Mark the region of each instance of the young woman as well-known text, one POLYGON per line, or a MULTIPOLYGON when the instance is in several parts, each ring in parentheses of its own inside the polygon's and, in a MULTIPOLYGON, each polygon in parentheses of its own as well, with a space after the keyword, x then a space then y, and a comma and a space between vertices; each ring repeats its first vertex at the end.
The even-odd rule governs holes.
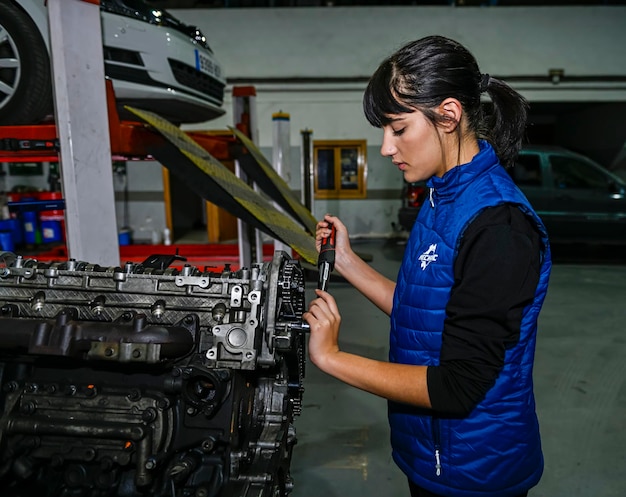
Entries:
POLYGON ((544 466, 533 392, 532 374, 538 315, 546 293, 551 266, 549 243, 544 226, 506 171, 518 154, 526 124, 527 102, 504 82, 481 73, 473 55, 456 41, 432 35, 408 44, 384 61, 371 78, 364 96, 364 111, 369 122, 383 131, 382 155, 388 157, 409 182, 425 180, 431 192, 411 232, 396 283, 379 274, 352 251, 346 227, 338 218, 327 214, 317 227, 317 242, 329 235, 331 223, 336 229, 336 270, 391 318, 389 362, 377 361, 341 351, 338 344, 341 316, 333 296, 320 290, 303 317, 310 325, 309 355, 314 365, 348 384, 388 399, 393 459, 408 477, 411 496, 514 497, 525 495, 540 479, 544 466), (485 91, 491 97, 492 111, 484 115, 480 97, 485 91))

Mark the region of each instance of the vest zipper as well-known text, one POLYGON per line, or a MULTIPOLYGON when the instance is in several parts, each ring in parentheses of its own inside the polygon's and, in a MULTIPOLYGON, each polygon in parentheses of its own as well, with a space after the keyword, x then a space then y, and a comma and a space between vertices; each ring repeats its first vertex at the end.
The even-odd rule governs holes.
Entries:
POLYGON ((433 198, 434 188, 430 188, 429 191, 429 201, 431 205, 432 208, 434 208, 434 202, 433 198))
POLYGON ((435 468, 436 472, 436 476, 441 476, 442 469, 440 455, 441 457, 441 447, 440 426, 440 422, 439 418, 432 417, 432 426, 434 445, 435 468))

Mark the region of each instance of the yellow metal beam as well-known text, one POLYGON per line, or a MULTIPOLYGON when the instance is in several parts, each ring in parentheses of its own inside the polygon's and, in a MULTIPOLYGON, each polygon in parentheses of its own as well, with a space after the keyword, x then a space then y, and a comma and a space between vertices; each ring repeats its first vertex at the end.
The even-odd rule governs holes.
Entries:
POLYGON ((150 125, 166 139, 169 145, 147 145, 151 154, 173 173, 178 175, 190 188, 203 198, 218 205, 269 234, 289 246, 309 263, 316 264, 318 254, 316 249, 314 236, 291 218, 280 211, 251 187, 235 175, 190 137, 176 126, 153 113, 126 106, 128 110, 150 125))
MULTIPOLYGON (((258 148, 248 137, 236 128, 229 127, 236 137, 253 156, 265 178, 270 181, 273 185, 275 192, 270 192, 266 186, 263 190, 282 206, 293 213, 296 218, 302 223, 311 234, 315 234, 317 221, 307 207, 302 204, 281 176, 280 176, 258 148)), ((263 187, 262 183, 253 175, 253 178, 263 187)))

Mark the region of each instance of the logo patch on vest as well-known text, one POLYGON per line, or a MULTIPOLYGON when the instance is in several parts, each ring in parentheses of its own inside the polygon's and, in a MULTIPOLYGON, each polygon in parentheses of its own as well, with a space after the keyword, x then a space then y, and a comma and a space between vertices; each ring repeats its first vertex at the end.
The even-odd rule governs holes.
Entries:
POLYGON ((438 257, 436 253, 437 244, 431 244, 429 248, 422 254, 418 258, 421 263, 421 269, 424 270, 432 262, 437 261, 438 257))

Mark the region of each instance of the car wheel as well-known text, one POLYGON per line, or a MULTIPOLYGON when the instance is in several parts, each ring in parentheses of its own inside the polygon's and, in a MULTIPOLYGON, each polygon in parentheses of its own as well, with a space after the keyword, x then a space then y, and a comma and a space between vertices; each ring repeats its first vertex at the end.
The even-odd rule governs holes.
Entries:
POLYGON ((17 124, 36 124, 53 113, 51 70, 47 48, 35 24, 26 13, 10 2, 3 0, 0 4, 0 125, 17 124))

